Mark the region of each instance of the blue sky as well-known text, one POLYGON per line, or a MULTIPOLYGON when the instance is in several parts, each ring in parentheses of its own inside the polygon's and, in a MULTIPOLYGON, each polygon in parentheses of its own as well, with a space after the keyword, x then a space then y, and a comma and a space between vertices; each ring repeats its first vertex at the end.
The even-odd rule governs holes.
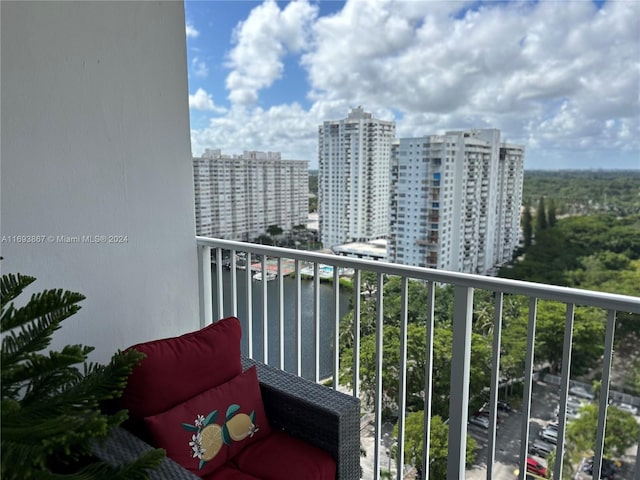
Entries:
POLYGON ((352 106, 360 105, 379 118, 395 120, 398 137, 419 136, 466 128, 500 128, 503 141, 526 145, 526 169, 579 169, 640 168, 640 2, 633 0, 609 1, 572 0, 562 1, 403 1, 381 0, 264 2, 259 1, 185 1, 192 149, 197 157, 207 148, 219 148, 225 153, 240 153, 245 150, 280 151, 283 158, 309 160, 311 168, 317 168, 317 130, 322 121, 344 118, 352 106))

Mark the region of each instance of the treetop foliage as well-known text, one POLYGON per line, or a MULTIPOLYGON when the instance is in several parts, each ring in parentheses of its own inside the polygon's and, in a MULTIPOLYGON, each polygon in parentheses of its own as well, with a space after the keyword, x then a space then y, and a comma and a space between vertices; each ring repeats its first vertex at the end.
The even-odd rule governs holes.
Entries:
POLYGON ((556 214, 580 214, 611 213, 618 215, 632 215, 640 212, 640 170, 620 170, 616 171, 592 170, 573 170, 547 171, 525 170, 524 175, 523 196, 524 204, 534 205, 535 201, 541 197, 554 198, 555 202, 556 214))
POLYGON ((623 255, 630 260, 640 259, 640 215, 620 218, 607 214, 589 216, 577 216, 558 219, 556 226, 536 233, 535 242, 526 250, 524 259, 514 264, 503 267, 498 275, 503 277, 557 285, 600 289, 598 285, 581 285, 572 284, 571 272, 585 268, 584 262, 592 255, 603 255, 607 252, 623 255))

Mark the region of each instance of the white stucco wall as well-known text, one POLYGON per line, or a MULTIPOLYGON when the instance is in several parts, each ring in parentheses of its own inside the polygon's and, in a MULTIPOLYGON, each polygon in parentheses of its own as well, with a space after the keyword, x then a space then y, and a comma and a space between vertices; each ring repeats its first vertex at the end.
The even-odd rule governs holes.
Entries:
POLYGON ((20 272, 38 277, 33 291, 58 287, 81 292, 87 297, 80 312, 64 322, 64 328, 56 333, 54 347, 76 342, 97 347, 92 360, 105 361, 117 349, 142 341, 181 333, 198 328, 198 284, 189 121, 184 9, 182 2, 1 2, 1 198, 2 272, 20 272), (56 236, 126 235, 124 243, 62 243, 56 236), (13 235, 45 235, 44 242, 37 244, 15 243, 13 235))

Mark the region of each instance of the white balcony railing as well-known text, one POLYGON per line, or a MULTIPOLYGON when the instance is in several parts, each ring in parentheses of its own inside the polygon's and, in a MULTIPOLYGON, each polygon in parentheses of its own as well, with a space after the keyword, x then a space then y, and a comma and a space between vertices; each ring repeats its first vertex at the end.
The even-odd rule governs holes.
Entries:
MULTIPOLYGON (((383 281, 386 274, 402 278, 400 380, 398 407, 400 413, 405 411, 407 398, 406 385, 407 354, 408 284, 410 279, 424 281, 428 287, 427 322, 427 348, 424 390, 425 395, 423 476, 428 479, 434 320, 434 302, 438 284, 454 285, 453 335, 449 413, 449 431, 447 479, 465 479, 465 461, 469 397, 472 321, 475 289, 494 292, 495 301, 487 458, 487 479, 494 478, 491 467, 495 462, 498 389, 500 365, 502 310, 505 293, 526 296, 530 300, 520 438, 519 461, 520 479, 524 478, 528 451, 537 304, 539 299, 565 303, 566 311, 560 390, 560 406, 557 451, 553 478, 561 478, 570 376, 574 311, 576 306, 591 306, 606 310, 607 317, 597 435, 594 447, 594 480, 602 462, 606 414, 608 403, 616 312, 640 313, 640 298, 497 278, 428 269, 291 249, 200 237, 196 237, 198 247, 201 324, 205 325, 226 315, 237 315, 240 301, 246 310, 245 326, 247 354, 252 357, 259 351, 263 356, 257 360, 273 363, 274 356, 280 369, 285 367, 285 315, 283 275, 277 275, 276 295, 268 294, 266 274, 261 281, 253 280, 249 270, 242 276, 243 284, 239 286, 236 255, 240 252, 246 254, 245 263, 249 269, 254 259, 259 257, 259 271, 268 271, 267 256, 274 263, 278 274, 283 272, 283 262, 291 263, 295 280, 294 347, 295 351, 293 373, 302 375, 303 311, 312 309, 314 370, 312 377, 316 382, 320 381, 320 358, 321 323, 320 306, 320 265, 333 266, 331 325, 333 388, 338 388, 340 310, 339 268, 353 270, 354 302, 353 342, 354 346, 352 394, 359 397, 360 357, 360 317, 361 271, 377 273, 376 354, 376 392, 374 405, 375 451, 373 462, 373 478, 377 480, 381 476, 383 328, 383 281), (270 348, 269 321, 267 313, 254 318, 252 302, 254 287, 261 290, 261 312, 267 312, 267 304, 277 303, 278 352, 275 356, 270 348), (313 305, 302 305, 301 274, 304 268, 313 268, 313 305), (252 333, 256 325, 261 332, 261 345, 255 345, 252 333), (223 283, 223 262, 228 258, 228 277, 223 283), (244 290, 245 298, 237 298, 240 290, 244 290), (225 282, 231 295, 224 295, 225 282)), ((405 450, 405 416, 398 414, 397 479, 405 478, 402 462, 405 450)), ((640 479, 640 452, 635 467, 635 480, 640 479)))

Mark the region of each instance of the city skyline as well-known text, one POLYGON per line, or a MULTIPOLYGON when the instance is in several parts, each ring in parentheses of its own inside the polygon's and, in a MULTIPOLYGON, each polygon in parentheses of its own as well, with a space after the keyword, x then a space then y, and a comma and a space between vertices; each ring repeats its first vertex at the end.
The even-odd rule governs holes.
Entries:
POLYGON ((207 1, 185 3, 192 148, 194 157, 201 155, 205 148, 220 148, 232 154, 244 150, 281 151, 285 158, 309 160, 311 169, 318 169, 317 127, 324 121, 344 117, 352 107, 360 105, 377 118, 396 121, 398 137, 413 137, 459 129, 500 128, 504 141, 527 145, 526 169, 640 169, 640 129, 638 87, 640 80, 640 45, 634 20, 640 12, 640 3, 619 1, 525 2, 339 2, 207 1))

